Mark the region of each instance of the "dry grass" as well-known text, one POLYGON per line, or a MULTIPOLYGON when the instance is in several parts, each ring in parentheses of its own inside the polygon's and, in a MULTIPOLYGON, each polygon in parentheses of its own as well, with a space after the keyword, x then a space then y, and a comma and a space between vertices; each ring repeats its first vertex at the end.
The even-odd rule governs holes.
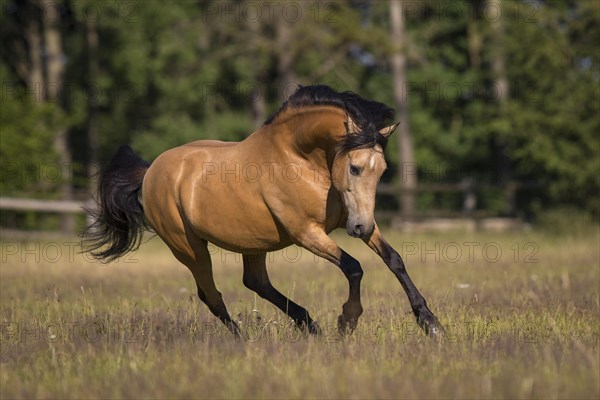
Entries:
POLYGON ((241 344, 232 338, 197 299, 192 275, 172 257, 158 240, 151 240, 126 261, 106 266, 90 263, 75 252, 71 244, 2 242, 0 274, 0 319, 2 324, 0 358, 0 394, 2 398, 170 398, 174 397, 223 398, 600 398, 600 269, 597 231, 585 237, 552 237, 537 233, 502 234, 458 234, 407 236, 389 233, 387 239, 405 254, 410 274, 449 331, 444 341, 437 343, 424 338, 417 328, 400 285, 384 264, 361 243, 339 234, 334 238, 362 262, 365 273, 363 284, 364 313, 355 334, 347 339, 338 337, 334 324, 347 294, 347 283, 339 270, 307 253, 292 250, 271 255, 270 272, 275 286, 308 309, 326 332, 320 337, 306 337, 296 331, 279 311, 243 287, 241 257, 215 250, 214 259, 216 279, 232 314, 240 320, 247 339, 241 344))

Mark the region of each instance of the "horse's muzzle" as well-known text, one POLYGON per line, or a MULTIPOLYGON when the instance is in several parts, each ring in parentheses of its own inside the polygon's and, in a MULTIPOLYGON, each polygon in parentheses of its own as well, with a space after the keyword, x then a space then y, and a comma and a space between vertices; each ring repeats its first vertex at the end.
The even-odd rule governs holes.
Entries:
POLYGON ((347 231, 349 235, 354 237, 357 238, 364 238, 369 237, 372 233, 374 229, 374 224, 367 226, 366 226, 362 224, 358 224, 352 225, 348 224, 347 227, 347 231))

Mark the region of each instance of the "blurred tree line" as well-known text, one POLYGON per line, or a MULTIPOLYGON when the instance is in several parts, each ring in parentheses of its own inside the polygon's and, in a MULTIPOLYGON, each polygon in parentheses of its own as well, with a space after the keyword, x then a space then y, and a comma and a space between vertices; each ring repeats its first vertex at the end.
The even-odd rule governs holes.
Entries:
MULTIPOLYGON (((168 148, 199 139, 242 140, 266 119, 299 84, 325 83, 339 90, 350 90, 395 107, 404 125, 387 152, 391 167, 383 179, 407 186, 431 183, 472 182, 489 184, 478 193, 477 207, 499 215, 514 212, 506 209, 503 188, 515 181, 532 183, 515 198, 517 210, 529 216, 549 207, 570 207, 599 215, 600 49, 600 1, 511 1, 507 0, 374 2, 363 0, 273 2, 228 0, 198 1, 1 0, 1 62, 2 98, 0 115, 2 168, 0 192, 4 196, 71 198, 90 191, 89 179, 122 142, 130 144, 149 161, 168 148)), ((449 193, 422 193, 401 205, 418 209, 461 207, 462 197, 449 193)))

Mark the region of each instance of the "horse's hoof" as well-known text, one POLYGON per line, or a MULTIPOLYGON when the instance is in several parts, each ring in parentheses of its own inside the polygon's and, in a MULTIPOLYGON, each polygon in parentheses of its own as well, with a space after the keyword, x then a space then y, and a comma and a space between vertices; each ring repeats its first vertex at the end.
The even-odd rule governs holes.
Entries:
POLYGON ((308 325, 307 329, 308 333, 312 335, 319 336, 322 334, 322 331, 316 321, 311 321, 308 325))
POLYGON ((428 332, 426 332, 428 336, 436 340, 441 339, 445 336, 445 330, 442 325, 438 322, 436 325, 429 327, 429 328, 428 332))
POLYGON ((357 325, 357 320, 355 319, 347 320, 343 315, 339 315, 338 320, 338 330, 340 335, 344 336, 348 336, 352 334, 357 325))
POLYGON ((296 324, 298 328, 304 335, 308 336, 309 335, 313 335, 317 336, 322 334, 322 331, 316 321, 312 321, 306 322, 308 321, 302 321, 296 324))
POLYGON ((417 320, 419 324, 424 331, 426 335, 434 339, 440 339, 444 337, 445 333, 445 329, 436 317, 432 313, 432 315, 425 317, 421 317, 417 320))

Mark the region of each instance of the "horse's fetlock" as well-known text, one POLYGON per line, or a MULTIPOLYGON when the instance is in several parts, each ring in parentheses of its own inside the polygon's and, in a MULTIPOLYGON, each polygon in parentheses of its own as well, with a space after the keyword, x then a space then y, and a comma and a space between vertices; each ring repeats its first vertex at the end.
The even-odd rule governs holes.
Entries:
POLYGON ((359 303, 345 303, 342 307, 343 315, 346 316, 351 316, 356 319, 363 313, 363 308, 361 304, 359 303))

